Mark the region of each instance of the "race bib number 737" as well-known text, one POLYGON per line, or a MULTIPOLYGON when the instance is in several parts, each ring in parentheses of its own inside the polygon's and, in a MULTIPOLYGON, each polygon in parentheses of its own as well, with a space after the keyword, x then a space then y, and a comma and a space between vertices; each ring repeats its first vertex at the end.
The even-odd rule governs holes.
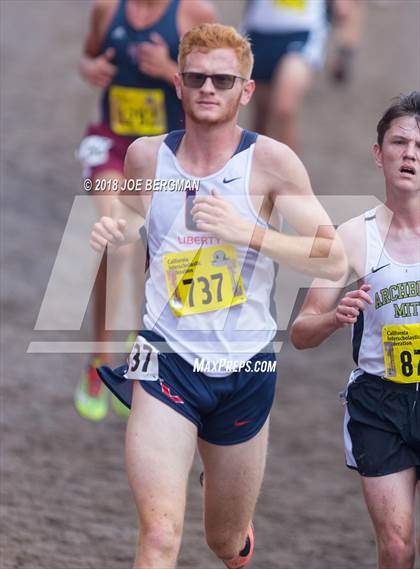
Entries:
POLYGON ((169 304, 173 314, 178 317, 197 314, 224 309, 246 302, 246 297, 235 248, 228 243, 215 246, 167 254, 163 258, 163 264, 169 296, 169 304))

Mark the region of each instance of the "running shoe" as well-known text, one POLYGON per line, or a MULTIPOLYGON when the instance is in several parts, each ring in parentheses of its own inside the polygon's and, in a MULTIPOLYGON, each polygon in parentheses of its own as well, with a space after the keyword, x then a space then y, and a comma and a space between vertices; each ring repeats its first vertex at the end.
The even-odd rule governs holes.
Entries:
POLYGON ((127 349, 129 353, 131 352, 133 345, 136 340, 137 336, 136 333, 132 332, 130 332, 127 337, 126 340, 127 349))
POLYGON ((353 62, 354 54, 353 50, 349 48, 340 48, 337 52, 335 62, 331 70, 331 79, 337 84, 346 84, 350 81, 352 73, 353 62))
POLYGON ((100 366, 100 362, 99 358, 92 358, 87 368, 83 374, 76 389, 74 396, 74 402, 76 409, 81 417, 94 421, 101 421, 107 415, 108 407, 108 395, 106 387, 102 382, 97 373, 96 368, 100 366))
POLYGON ((119 416, 123 418, 128 418, 130 413, 130 409, 125 405, 114 395, 111 396, 112 406, 113 408, 115 413, 119 416))
POLYGON ((253 556, 254 550, 254 544, 255 540, 254 535, 253 524, 251 523, 248 534, 245 546, 238 556, 230 560, 225 560, 224 562, 225 566, 229 569, 241 569, 247 566, 250 562, 253 556))

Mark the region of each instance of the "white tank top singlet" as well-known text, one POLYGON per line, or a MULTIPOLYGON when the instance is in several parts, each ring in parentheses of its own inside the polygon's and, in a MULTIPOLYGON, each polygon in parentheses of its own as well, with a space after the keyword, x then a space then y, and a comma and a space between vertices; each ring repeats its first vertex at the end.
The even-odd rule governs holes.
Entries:
MULTIPOLYGON (((245 362, 270 343, 276 333, 276 324, 270 312, 270 300, 274 279, 274 266, 271 259, 250 248, 225 243, 208 233, 196 230, 191 215, 192 200, 195 196, 192 186, 189 191, 153 191, 152 203, 146 222, 150 273, 146 285, 146 310, 144 318, 145 327, 164 337, 170 348, 192 365, 197 359, 216 363, 225 360, 232 362, 245 362)), ((193 186, 199 184, 197 196, 211 195, 212 190, 231 203, 243 218, 262 227, 267 227, 266 223, 259 219, 249 195, 249 183, 252 160, 257 134, 244 130, 238 148, 221 170, 206 177, 195 178, 183 170, 176 157, 176 151, 185 131, 175 131, 167 135, 158 151, 155 184, 162 180, 193 186)), ((229 374, 206 370, 208 376, 223 376, 229 374)))
POLYGON ((249 31, 253 31, 263 33, 276 33, 302 31, 308 31, 312 32, 326 27, 326 5, 324 0, 249 0, 248 6, 245 17, 244 28, 249 31))
POLYGON ((367 305, 354 326, 352 338, 353 348, 353 357, 358 368, 352 375, 354 380, 362 371, 399 382, 412 382, 419 381, 420 355, 419 345, 420 341, 420 264, 406 264, 394 261, 386 251, 377 226, 375 209, 365 213, 366 248, 366 261, 364 282, 372 286, 370 294, 374 304, 367 305))

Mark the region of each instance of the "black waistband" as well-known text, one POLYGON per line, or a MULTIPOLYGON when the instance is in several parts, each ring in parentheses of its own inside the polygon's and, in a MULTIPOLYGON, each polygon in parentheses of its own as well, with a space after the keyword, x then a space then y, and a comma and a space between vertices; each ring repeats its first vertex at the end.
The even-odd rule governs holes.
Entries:
POLYGON ((379 381, 391 388, 401 389, 406 391, 407 390, 420 391, 420 382, 408 383, 398 383, 384 377, 378 376, 364 372, 359 378, 365 378, 371 380, 379 381))

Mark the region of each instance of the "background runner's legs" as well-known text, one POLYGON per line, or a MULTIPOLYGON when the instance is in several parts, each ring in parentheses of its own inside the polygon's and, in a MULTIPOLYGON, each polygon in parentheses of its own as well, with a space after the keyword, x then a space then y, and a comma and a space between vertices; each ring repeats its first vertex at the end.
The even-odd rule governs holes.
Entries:
POLYGON ((308 65, 300 54, 296 53, 292 53, 282 58, 274 73, 272 81, 272 88, 269 100, 269 126, 267 134, 272 137, 288 145, 296 152, 299 150, 300 142, 298 131, 298 120, 301 110, 303 99, 310 86, 312 73, 308 65))

